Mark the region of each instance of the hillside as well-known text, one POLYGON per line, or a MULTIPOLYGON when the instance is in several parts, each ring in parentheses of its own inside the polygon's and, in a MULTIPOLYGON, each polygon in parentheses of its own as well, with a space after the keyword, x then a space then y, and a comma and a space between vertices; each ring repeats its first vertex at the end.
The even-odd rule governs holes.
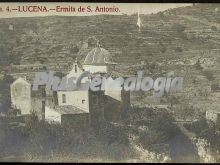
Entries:
MULTIPOLYGON (((219 154, 219 134, 214 127, 209 127, 205 114, 206 110, 215 110, 220 111, 220 18, 220 4, 199 4, 192 6, 170 9, 156 14, 140 15, 142 24, 140 33, 137 26, 137 14, 131 15, 125 15, 73 16, 55 16, 28 18, 14 18, 0 19, 0 148, 4 148, 0 152, 0 160, 5 161, 64 162, 189 162, 207 162, 215 162, 209 159, 216 157, 216 163, 220 161, 219 154), (35 72, 48 70, 59 71, 57 76, 62 76, 71 69, 76 57, 82 62, 89 51, 96 46, 98 39, 102 47, 108 50, 117 64, 115 69, 111 74, 115 76, 133 76, 139 71, 144 71, 144 77, 148 76, 154 78, 169 76, 174 77, 183 77, 183 86, 182 91, 175 93, 165 93, 163 97, 152 97, 153 90, 147 92, 143 91, 131 92, 130 98, 131 106, 121 113, 116 113, 114 122, 108 122, 108 116, 112 116, 110 110, 117 109, 107 99, 102 103, 98 100, 94 101, 93 95, 89 101, 89 112, 94 111, 99 121, 98 111, 94 107, 107 103, 109 111, 104 111, 105 120, 99 124, 98 131, 91 127, 77 131, 63 125, 37 120, 36 115, 19 115, 15 117, 12 113, 15 108, 9 108, 12 102, 10 89, 10 85, 17 77, 24 76, 26 80, 32 82, 35 72)), ((54 92, 55 97, 34 97, 31 102, 38 102, 43 115, 45 111, 44 105, 58 100, 58 94, 54 92), (42 100, 42 108, 40 103, 42 100)), ((80 94, 79 100, 83 105, 86 100, 80 94)), ((67 103, 65 94, 61 94, 63 103, 67 103)), ((123 96, 126 100, 130 97, 123 96)), ((64 105, 65 109, 69 107, 64 105)))
MULTIPOLYGON (((126 62, 136 63, 142 60, 149 60, 177 59, 181 60, 189 56, 192 58, 197 55, 198 51, 203 51, 219 48, 219 27, 215 28, 212 24, 219 24, 219 17, 215 17, 219 11, 215 11, 216 5, 211 6, 201 5, 200 6, 179 8, 170 10, 156 14, 148 15, 141 15, 142 25, 141 33, 139 33, 136 25, 137 15, 127 16, 128 15, 116 16, 105 15, 82 17, 66 17, 56 16, 32 18, 20 18, 0 19, 0 35, 1 41, 0 46, 3 57, 10 57, 16 60, 10 60, 15 64, 20 62, 22 64, 31 64, 37 61, 43 63, 58 62, 68 62, 76 56, 79 52, 79 42, 84 41, 93 36, 99 39, 103 47, 110 51, 113 54, 115 61, 119 63, 126 62), (207 17, 208 23, 200 22, 200 17, 203 17, 203 12, 207 17), (13 30, 8 29, 11 24, 13 26, 13 30), (213 16, 213 20, 208 18, 213 16)), ((83 58, 86 54, 80 54, 83 58)))
MULTIPOLYGON (((198 4, 200 5, 170 9, 166 11, 148 15, 141 15, 142 25, 140 34, 136 25, 137 19, 137 15, 122 15, 118 16, 110 15, 71 17, 54 16, 30 18, 16 18, 0 19, 0 51, 1 58, 0 65, 4 71, 9 64, 38 64, 40 63, 46 66, 63 66, 67 64, 71 66, 76 56, 82 61, 86 55, 96 44, 96 39, 99 39, 102 47, 110 51, 117 65, 117 71, 123 75, 136 73, 137 70, 144 69, 146 73, 154 75, 166 73, 170 71, 174 71, 175 75, 184 76, 184 91, 179 95, 183 97, 179 101, 185 105, 197 105, 201 108, 207 109, 207 106, 214 109, 219 107, 217 94, 211 92, 211 85, 220 81, 220 59, 219 55, 220 49, 220 21, 219 23, 220 8, 220 4, 198 4), (139 65, 141 61, 146 62, 142 65, 139 65), (13 26, 13 28, 8 27, 13 26)), ((144 97, 143 100, 144 103, 150 102, 151 104, 152 99, 144 97)))

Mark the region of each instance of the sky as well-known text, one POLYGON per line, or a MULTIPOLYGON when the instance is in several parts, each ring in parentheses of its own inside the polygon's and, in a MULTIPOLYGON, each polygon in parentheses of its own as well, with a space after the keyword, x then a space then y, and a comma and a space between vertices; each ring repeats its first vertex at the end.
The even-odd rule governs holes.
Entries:
POLYGON ((193 5, 189 3, 139 3, 141 4, 135 3, 63 3, 65 2, 58 3, 52 2, 54 3, 0 3, 0 18, 22 17, 26 17, 45 16, 57 15, 62 16, 83 16, 88 15, 109 14, 113 14, 115 15, 126 14, 130 15, 131 14, 137 13, 139 7, 139 9, 140 14, 146 14, 157 13, 157 12, 166 10, 170 8, 174 8, 193 5), (45 6, 48 8, 56 8, 56 6, 64 7, 68 7, 71 6, 77 10, 74 12, 58 12, 60 13, 51 10, 50 12, 20 12, 13 10, 10 12, 6 11, 7 7, 9 7, 9 9, 18 9, 18 5, 21 8, 25 8, 28 6, 45 6), (121 12, 113 12, 109 13, 103 12, 99 13, 92 11, 94 12, 78 12, 77 9, 81 6, 87 8, 87 6, 91 6, 91 8, 95 10, 97 6, 101 8, 102 7, 118 8, 121 12))

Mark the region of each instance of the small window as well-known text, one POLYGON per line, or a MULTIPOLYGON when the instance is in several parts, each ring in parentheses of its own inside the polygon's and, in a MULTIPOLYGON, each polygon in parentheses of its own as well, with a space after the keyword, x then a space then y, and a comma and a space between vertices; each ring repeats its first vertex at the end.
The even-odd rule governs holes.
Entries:
POLYGON ((92 101, 94 105, 97 104, 98 104, 98 98, 95 94, 95 96, 93 96, 92 101))
POLYGON ((45 113, 45 101, 42 101, 42 113, 45 113))
POLYGON ((66 95, 64 93, 62 96, 62 103, 66 103, 66 95))
POLYGON ((42 97, 46 97, 46 92, 44 88, 42 86, 41 91, 42 97))
POLYGON ((83 104, 85 104, 85 100, 83 98, 82 103, 83 104))
POLYGON ((77 65, 75 65, 75 73, 77 73, 77 65))

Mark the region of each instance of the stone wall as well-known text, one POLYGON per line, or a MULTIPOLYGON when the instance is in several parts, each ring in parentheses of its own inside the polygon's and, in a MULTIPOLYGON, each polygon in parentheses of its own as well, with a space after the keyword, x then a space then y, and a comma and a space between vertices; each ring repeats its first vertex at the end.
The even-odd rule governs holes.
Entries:
POLYGON ((64 128, 69 129, 74 129, 76 131, 80 131, 84 130, 88 128, 90 124, 90 117, 89 113, 83 113, 79 114, 62 114, 61 117, 61 124, 64 128))

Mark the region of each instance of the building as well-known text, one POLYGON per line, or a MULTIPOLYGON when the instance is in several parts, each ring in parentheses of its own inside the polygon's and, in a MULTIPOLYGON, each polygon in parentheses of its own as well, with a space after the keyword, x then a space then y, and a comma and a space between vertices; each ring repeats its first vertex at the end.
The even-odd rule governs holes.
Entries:
MULTIPOLYGON (((81 130, 82 129, 89 124, 95 127, 99 127, 101 122, 104 120, 118 120, 121 112, 124 111, 130 107, 130 92, 122 90, 123 91, 97 91, 97 92, 89 90, 79 91, 46 91, 45 86, 41 86, 37 91, 31 91, 31 84, 25 80, 21 79, 17 79, 12 85, 11 92, 12 98, 12 104, 18 108, 23 112, 28 113, 35 113, 40 120, 44 120, 48 122, 54 123, 59 123, 66 126, 70 123, 74 129, 80 126, 81 130), (24 87, 21 91, 17 91, 14 89, 20 88, 19 83, 21 81, 24 87), (21 94, 24 95, 26 99, 21 100, 17 97, 21 94), (13 96, 17 94, 15 97, 13 96)), ((84 71, 88 71, 96 75, 106 76, 112 73, 115 68, 116 63, 114 63, 112 58, 109 52, 100 46, 98 42, 97 46, 90 51, 85 58, 84 62, 82 64, 76 59, 71 70, 66 74, 67 78, 74 77, 79 77, 84 71)), ((92 77, 88 78, 84 78, 83 81, 91 81, 92 77)))
POLYGON ((13 82, 10 86, 11 96, 12 107, 15 109, 16 109, 20 110, 19 114, 26 115, 31 113, 31 84, 23 78, 19 77, 18 79, 13 82))
POLYGON ((93 49, 89 52, 84 61, 83 68, 86 71, 90 71, 92 73, 108 73, 114 70, 116 63, 114 63, 112 57, 108 51, 103 48, 101 48, 99 44, 98 42, 96 48, 93 49))
POLYGON ((76 130, 82 129, 86 129, 90 122, 90 118, 89 113, 85 113, 84 111, 73 106, 57 106, 54 108, 45 107, 45 121, 49 122, 47 123, 52 123, 61 124, 66 128, 73 128, 76 130))

